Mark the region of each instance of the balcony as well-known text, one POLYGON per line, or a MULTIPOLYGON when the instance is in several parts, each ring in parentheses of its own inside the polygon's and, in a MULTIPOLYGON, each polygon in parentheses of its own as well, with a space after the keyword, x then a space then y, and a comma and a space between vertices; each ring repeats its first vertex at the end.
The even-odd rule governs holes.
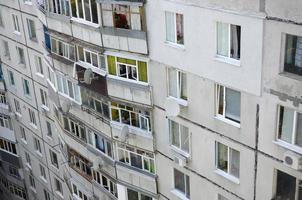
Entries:
POLYGON ((22 163, 21 158, 17 155, 10 153, 1 149, 0 150, 0 160, 7 162, 13 165, 18 168, 21 168, 22 167, 22 163))

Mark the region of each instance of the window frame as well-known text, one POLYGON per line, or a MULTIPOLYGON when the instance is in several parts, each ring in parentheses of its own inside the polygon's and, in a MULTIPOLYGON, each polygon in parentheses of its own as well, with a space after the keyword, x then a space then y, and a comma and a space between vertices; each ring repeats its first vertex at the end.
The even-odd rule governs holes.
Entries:
POLYGON ((168 118, 169 128, 169 133, 170 139, 169 137, 170 143, 170 145, 180 153, 186 157, 190 157, 191 153, 191 136, 189 128, 173 120, 169 119, 168 118), (184 132, 180 131, 183 129, 180 127, 183 127, 187 129, 188 130, 188 134, 187 139, 189 144, 188 145, 188 152, 181 148, 183 147, 182 137, 183 139, 182 134, 184 132), (172 123, 176 123, 174 124, 178 126, 178 133, 179 139, 178 137, 179 143, 179 147, 174 144, 173 143, 173 133, 171 126, 172 128, 172 123))
POLYGON ((14 14, 12 14, 13 21, 14 33, 20 34, 20 26, 19 22, 18 15, 14 14))
POLYGON ((77 16, 74 16, 73 9, 70 1, 70 7, 72 12, 71 13, 71 17, 82 22, 93 25, 99 25, 100 23, 99 14, 98 10, 100 10, 96 7, 98 7, 98 2, 97 4, 96 0, 93 0, 96 5, 95 4, 96 8, 97 14, 96 18, 97 22, 94 22, 93 15, 92 7, 91 2, 92 0, 81 0, 81 10, 80 9, 78 4, 78 0, 75 0, 75 7, 76 11, 75 15, 77 16), (88 2, 89 6, 89 9, 90 21, 86 19, 86 16, 85 5, 84 1, 90 1, 88 2), (82 16, 84 17, 81 17, 79 13, 80 11, 82 11, 82 16))
MULTIPOLYGON (((181 97, 182 91, 183 77, 182 75, 186 76, 186 80, 185 80, 187 83, 187 73, 184 72, 175 68, 169 67, 168 66, 167 70, 168 94, 169 97, 176 98, 181 104, 186 105, 187 105, 188 98, 188 94, 186 94, 186 98, 183 98, 181 97), (177 74, 176 81, 176 85, 177 93, 176 97, 171 95, 170 82, 170 70, 175 71, 177 74)), ((186 86, 188 86, 187 84, 186 82, 186 86)), ((188 88, 189 87, 185 88, 188 89, 188 88)))
POLYGON ((26 21, 27 21, 27 25, 29 37, 30 40, 38 42, 37 41, 37 34, 35 26, 35 24, 34 20, 30 19, 27 18, 26 21))
POLYGON ((183 172, 175 168, 173 168, 173 190, 172 192, 178 196, 181 196, 182 199, 186 199, 186 200, 190 199, 191 193, 190 180, 190 176, 189 176, 183 172), (184 189, 185 193, 177 188, 176 187, 175 171, 177 171, 183 175, 184 185, 185 183, 184 187, 185 187, 184 189), (189 183, 186 182, 189 181, 189 183), (186 190, 189 189, 189 191, 186 190), (189 186, 186 185, 188 184, 189 186))
POLYGON ((182 47, 183 48, 185 43, 184 40, 185 40, 184 33, 184 15, 181 13, 179 13, 171 11, 165 11, 165 34, 166 32, 165 38, 165 42, 171 44, 172 44, 178 47, 182 47), (174 24, 174 28, 175 34, 173 39, 175 40, 173 41, 168 40, 168 38, 167 33, 168 35, 167 26, 167 15, 168 13, 173 15, 174 24), (177 27, 177 15, 181 16, 182 22, 182 26, 181 26, 183 34, 182 44, 178 42, 177 27))

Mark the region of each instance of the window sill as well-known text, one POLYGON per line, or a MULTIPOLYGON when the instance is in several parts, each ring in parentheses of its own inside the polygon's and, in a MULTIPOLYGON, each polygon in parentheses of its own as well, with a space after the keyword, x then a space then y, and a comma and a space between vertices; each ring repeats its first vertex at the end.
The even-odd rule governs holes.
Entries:
POLYGON ((171 47, 184 51, 185 51, 185 46, 181 44, 174 43, 172 42, 166 41, 164 42, 167 46, 171 47))
POLYGON ((240 60, 238 60, 234 59, 219 55, 216 55, 214 59, 217 61, 229 64, 235 66, 240 67, 241 65, 241 64, 240 60))
POLYGON ((37 43, 38 43, 38 39, 35 37, 31 38, 30 39, 29 37, 30 41, 37 43))
POLYGON ((186 107, 188 106, 188 101, 180 98, 177 98, 172 96, 168 96, 168 98, 175 100, 179 105, 186 107))
POLYGON ((55 191, 55 193, 59 198, 64 199, 64 197, 62 193, 58 191, 55 191))
POLYGON ((94 28, 98 28, 101 26, 98 24, 96 24, 85 20, 73 17, 71 17, 71 20, 76 22, 82 24, 90 26, 94 28))
POLYGON ((47 106, 42 104, 41 107, 41 108, 47 112, 51 111, 50 110, 47 106))
POLYGON ((21 36, 21 33, 17 31, 13 31, 13 35, 14 34, 18 36, 21 36))
POLYGON ((231 120, 225 118, 225 117, 218 115, 217 115, 213 118, 215 118, 226 123, 231 125, 237 128, 241 128, 241 127, 240 123, 235 122, 231 120))
POLYGON ((37 129, 37 126, 34 124, 30 122, 31 123, 29 123, 32 128, 37 129))
POLYGON ((240 183, 239 179, 223 171, 219 169, 216 169, 214 172, 219 175, 223 177, 236 184, 240 184, 240 183))
POLYGON ((32 6, 34 4, 30 1, 25 1, 24 4, 27 5, 32 6))
POLYGON ((43 157, 42 153, 37 150, 35 150, 35 152, 41 159, 43 157))
POLYGON ((279 139, 275 140, 277 141, 273 141, 273 143, 288 150, 295 152, 299 154, 302 154, 302 148, 292 144, 286 142, 279 139))
POLYGON ((190 158, 190 154, 186 152, 171 144, 170 147, 172 150, 181 155, 187 158, 190 158))
POLYGON ((130 83, 139 85, 148 86, 149 86, 149 83, 144 82, 140 81, 133 80, 125 78, 120 77, 115 75, 112 75, 108 74, 108 77, 114 79, 130 83))
POLYGON ((40 179, 45 183, 47 183, 47 180, 42 176, 40 176, 40 179))
POLYGON ((181 192, 176 189, 172 189, 174 190, 170 190, 172 191, 170 192, 179 198, 183 200, 189 200, 189 198, 188 198, 181 192))
POLYGON ((38 72, 36 72, 36 75, 42 78, 44 78, 44 75, 38 72))
POLYGON ((22 138, 21 137, 21 141, 26 145, 28 144, 27 141, 22 138))
POLYGON ((32 100, 32 97, 30 95, 26 94, 24 94, 24 97, 28 99, 28 100, 32 100))
POLYGON ((30 185, 30 190, 35 193, 37 193, 36 189, 31 186, 30 185))
POLYGON ((18 112, 14 112, 16 113, 14 114, 18 116, 18 118, 22 118, 22 114, 18 112))
POLYGON ((30 164, 28 163, 24 164, 26 165, 26 169, 30 171, 32 170, 32 168, 30 164))
POLYGON ((288 72, 287 72, 283 71, 285 72, 280 72, 279 74, 280 76, 292 79, 294 79, 298 81, 302 81, 302 76, 300 75, 288 72))

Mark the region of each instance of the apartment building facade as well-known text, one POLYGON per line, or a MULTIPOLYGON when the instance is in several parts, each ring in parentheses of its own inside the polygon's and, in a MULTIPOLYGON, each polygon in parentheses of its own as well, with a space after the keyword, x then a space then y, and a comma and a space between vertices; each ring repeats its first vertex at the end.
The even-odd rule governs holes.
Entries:
POLYGON ((298 9, 302 4, 298 1, 284 2, 280 0, 235 1, 153 0, 23 0, 0 1, 1 67, 4 81, 1 90, 0 148, 1 158, 1 194, 3 199, 60 199, 105 200, 110 199, 129 200, 204 199, 233 200, 252 199, 297 200, 302 198, 301 152, 302 116, 301 100, 302 32, 302 17, 298 9))

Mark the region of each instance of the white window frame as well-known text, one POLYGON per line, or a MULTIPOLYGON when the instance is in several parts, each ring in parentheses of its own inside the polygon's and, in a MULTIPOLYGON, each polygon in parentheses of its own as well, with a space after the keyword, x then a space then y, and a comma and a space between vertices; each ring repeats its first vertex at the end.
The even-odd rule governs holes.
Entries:
POLYGON ((182 75, 183 73, 186 77, 186 82, 187 80, 187 74, 182 71, 179 70, 175 68, 169 68, 171 67, 167 68, 167 72, 168 88, 168 96, 174 98, 176 98, 178 102, 184 106, 188 105, 187 104, 188 94, 187 95, 187 99, 185 99, 181 97, 183 80, 182 75), (170 89, 170 70, 176 71, 177 75, 176 80, 177 96, 171 96, 170 89))
POLYGON ((20 29, 18 15, 14 14, 12 14, 13 24, 14 29, 14 33, 20 34, 20 29))
POLYGON ((166 32, 165 39, 166 43, 172 44, 178 47, 182 47, 183 49, 184 45, 184 15, 182 13, 178 13, 169 11, 165 11, 165 34, 166 32), (174 41, 169 41, 167 37, 167 15, 168 13, 173 14, 174 23, 175 23, 174 29, 175 33, 174 41), (177 38, 177 19, 176 15, 181 15, 182 17, 182 22, 183 38, 183 45, 182 43, 178 43, 177 38))
POLYGON ((71 183, 72 187, 71 186, 72 190, 72 193, 74 197, 75 195, 77 199, 82 200, 88 200, 88 195, 87 195, 82 191, 81 191, 77 185, 73 183, 71 183))
POLYGON ((112 181, 112 180, 100 172, 95 170, 92 170, 92 173, 94 182, 95 182, 111 193, 113 195, 116 197, 118 196, 117 187, 116 183, 112 181), (107 183, 107 187, 106 185, 103 181, 103 178, 105 178, 107 183))
POLYGON ((51 165, 55 167, 57 169, 59 169, 59 163, 57 154, 55 152, 51 150, 49 150, 50 156, 51 160, 50 158, 51 162, 51 165), (54 159, 55 158, 57 159, 54 159))
POLYGON ((41 145, 40 140, 35 137, 33 137, 34 139, 34 146, 36 153, 37 153, 41 156, 42 156, 41 145))
POLYGON ((26 65, 25 53, 23 48, 16 46, 16 49, 18 57, 18 64, 21 65, 26 65))
POLYGON ((87 129, 87 143, 95 149, 100 152, 104 155, 105 155, 110 158, 113 159, 113 146, 112 142, 101 135, 97 133, 96 132, 89 129, 87 129), (95 135, 98 135, 96 136, 101 137, 104 142, 105 150, 105 152, 104 152, 97 148, 96 144, 95 135), (110 147, 108 147, 108 143, 110 143, 110 147), (111 152, 111 156, 110 157, 109 152, 111 152))
POLYGON ((46 172, 45 171, 45 167, 43 165, 39 164, 40 174, 41 175, 40 178, 45 182, 47 182, 46 172))
POLYGON ((48 95, 46 91, 41 88, 40 89, 40 95, 42 106, 47 107, 45 108, 49 108, 48 97, 48 95))
MULTIPOLYGON (((86 20, 86 15, 84 3, 84 0, 81 0, 82 4, 81 9, 82 7, 83 18, 80 17, 79 13, 79 9, 78 0, 75 0, 76 6, 76 15, 78 16, 73 16, 72 13, 72 8, 70 4, 71 14, 72 18, 76 19, 85 23, 87 23, 93 25, 99 25, 100 21, 99 19, 99 15, 97 16, 98 22, 98 23, 93 22, 93 18, 91 6, 91 0, 86 0, 89 1, 89 9, 91 21, 86 20)), ((98 4, 97 1, 95 1, 97 7, 98 4)), ((97 13, 98 11, 100 9, 97 9, 97 13)))
POLYGON ((23 78, 22 77, 23 92, 25 96, 30 97, 31 97, 31 93, 30 89, 29 82, 27 79, 23 78))
POLYGON ((177 152, 178 152, 186 157, 190 157, 191 149, 191 136, 189 128, 177 122, 170 119, 168 120, 169 126, 170 144, 173 148, 177 150, 177 152), (178 131, 179 139, 178 139, 180 144, 179 145, 181 146, 175 146, 177 145, 173 144, 173 135, 171 127, 172 127, 171 123, 174 122, 177 126, 178 124, 178 131), (182 133, 183 135, 182 128, 180 127, 185 127, 188 131, 188 135, 187 139, 189 144, 188 145, 189 150, 188 152, 183 149, 183 146, 184 142, 182 142, 182 133))
POLYGON ((18 101, 15 97, 14 99, 15 111, 19 116, 22 116, 21 108, 19 100, 18 101))
POLYGON ((75 49, 75 45, 71 45, 66 42, 60 40, 55 38, 51 37, 51 52, 57 55, 58 56, 62 57, 73 62, 74 62, 76 55, 75 49), (62 55, 59 54, 59 43, 61 43, 62 47, 62 55), (73 54, 74 57, 73 58, 69 57, 71 56, 70 49, 71 48, 73 48, 74 53, 73 54), (53 42, 54 40, 56 47, 54 52, 53 42))
POLYGON ((32 109, 28 108, 29 118, 30 124, 34 127, 36 128, 37 126, 36 116, 34 111, 32 109))
POLYGON ((0 149, 1 149, 12 154, 17 155, 17 148, 16 144, 1 138, 0 137, 0 141, 2 141, 4 146, 2 148, 0 145, 0 149))
POLYGON ((7 101, 5 93, 0 92, 0 104, 5 104, 6 106, 7 102, 7 101))
POLYGON ((40 56, 35 55, 34 57, 35 59, 36 73, 38 75, 44 78, 44 72, 43 68, 42 59, 40 56))
POLYGON ((59 94, 77 103, 77 104, 81 104, 82 101, 81 96, 80 86, 72 81, 68 80, 63 74, 59 73, 56 74, 57 85, 57 89, 59 92, 59 94), (70 91, 70 87, 68 87, 68 83, 72 84, 71 85, 72 91, 70 91), (70 95, 73 94, 73 97, 70 95))
POLYGON ((37 35, 36 28, 34 20, 26 18, 28 19, 26 19, 27 21, 28 32, 30 40, 37 41, 37 35))
POLYGON ((190 176, 187 175, 181 171, 175 168, 173 168, 173 188, 172 193, 173 193, 182 199, 187 200, 191 199, 187 197, 187 195, 188 193, 190 197, 191 196, 191 192, 190 189, 191 191, 190 182, 190 176), (182 174, 183 176, 185 185, 184 186, 185 193, 184 193, 178 189, 176 188, 175 183, 176 179, 175 181, 175 170, 176 170, 182 174), (187 188, 187 184, 189 184, 189 191, 186 191, 188 187, 187 188), (189 183, 187 183, 187 176, 189 180, 189 183))

